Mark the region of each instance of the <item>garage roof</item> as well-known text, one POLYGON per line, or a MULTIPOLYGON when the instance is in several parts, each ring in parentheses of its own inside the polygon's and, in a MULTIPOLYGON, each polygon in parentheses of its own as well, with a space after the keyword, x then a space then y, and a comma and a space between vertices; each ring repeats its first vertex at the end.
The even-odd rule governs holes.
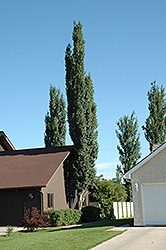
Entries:
POLYGON ((22 150, 6 151, 0 152, 0 189, 23 188, 38 187, 42 187, 46 186, 70 153, 73 147, 71 146, 63 146, 61 147, 43 148, 22 150))
POLYGON ((144 164, 151 159, 157 154, 163 150, 166 146, 166 142, 164 142, 164 143, 160 145, 160 146, 149 154, 144 158, 137 164, 124 175, 124 178, 127 179, 131 179, 131 174, 134 172, 144 164))

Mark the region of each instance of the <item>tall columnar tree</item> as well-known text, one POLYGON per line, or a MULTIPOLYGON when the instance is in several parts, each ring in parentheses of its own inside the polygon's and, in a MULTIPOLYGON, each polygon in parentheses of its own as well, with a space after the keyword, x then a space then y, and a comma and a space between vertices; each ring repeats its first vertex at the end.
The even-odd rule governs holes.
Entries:
POLYGON ((46 115, 45 118, 45 132, 44 139, 46 148, 47 147, 57 146, 61 146, 65 145, 66 131, 66 112, 65 107, 66 107, 63 95, 60 91, 60 89, 57 89, 51 85, 50 86, 50 92, 49 111, 46 115))
POLYGON ((116 170, 116 177, 111 180, 114 181, 116 183, 122 184, 123 174, 122 168, 121 165, 117 165, 116 170))
POLYGON ((93 85, 90 74, 87 76, 85 76, 84 64, 85 48, 85 42, 83 38, 82 25, 80 22, 77 25, 74 21, 73 40, 73 51, 69 43, 66 49, 65 61, 66 71, 66 88, 68 105, 68 109, 67 114, 68 114, 69 130, 71 138, 74 144, 74 153, 73 170, 75 182, 76 187, 80 195, 80 200, 83 192, 88 186, 92 185, 95 175, 95 161, 97 157, 98 153, 98 147, 97 138, 98 134, 97 130, 97 126, 96 105, 94 101, 94 94, 93 85))
MULTIPOLYGON (((117 123, 118 129, 116 132, 117 137, 119 140, 119 144, 117 148, 119 152, 119 159, 121 163, 122 167, 122 171, 123 175, 135 165, 140 157, 141 157, 140 150, 140 136, 138 132, 138 121, 136 116, 135 115, 135 111, 133 111, 131 115, 131 116, 126 115, 128 116, 121 117, 117 123)), ((127 201, 131 200, 131 184, 127 181, 124 178, 124 185, 125 185, 128 196, 127 201)))
POLYGON ((152 151, 153 145, 157 143, 163 143, 166 139, 166 110, 165 93, 165 89, 163 86, 159 87, 156 83, 156 81, 155 81, 151 83, 151 88, 147 95, 149 103, 148 107, 149 111, 149 115, 145 122, 145 125, 143 126, 142 127, 145 132, 145 137, 149 144, 150 151, 152 151))

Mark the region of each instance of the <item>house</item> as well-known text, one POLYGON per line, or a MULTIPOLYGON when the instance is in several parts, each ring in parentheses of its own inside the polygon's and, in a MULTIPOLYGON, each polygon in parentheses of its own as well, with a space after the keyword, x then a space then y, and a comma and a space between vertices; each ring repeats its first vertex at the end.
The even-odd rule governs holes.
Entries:
POLYGON ((166 225, 166 142, 159 146, 153 151, 143 159, 134 167, 127 172, 124 177, 129 181, 131 181, 132 185, 133 200, 134 206, 134 226, 161 225, 166 225))
POLYGON ((15 150, 15 148, 10 141, 6 135, 3 131, 0 131, 0 151, 4 151, 9 150, 7 151, 14 150, 15 150))
POLYGON ((67 146, 47 148, 16 150, 4 133, 5 132, 0 132, 0 146, 1 144, 0 160, 0 225, 17 225, 21 222, 25 212, 28 208, 37 207, 42 212, 45 210, 54 209, 75 208, 77 203, 77 198, 76 191, 72 187, 72 179, 70 171, 70 164, 73 152, 73 146, 67 146))

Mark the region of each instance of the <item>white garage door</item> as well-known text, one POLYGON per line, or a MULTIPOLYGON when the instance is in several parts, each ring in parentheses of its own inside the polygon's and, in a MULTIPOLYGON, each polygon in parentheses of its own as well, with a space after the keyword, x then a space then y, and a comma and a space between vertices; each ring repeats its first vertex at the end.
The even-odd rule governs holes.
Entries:
POLYGON ((166 225, 166 185, 161 184, 157 184, 151 185, 144 184, 142 187, 143 193, 143 210, 144 224, 147 225, 166 225))

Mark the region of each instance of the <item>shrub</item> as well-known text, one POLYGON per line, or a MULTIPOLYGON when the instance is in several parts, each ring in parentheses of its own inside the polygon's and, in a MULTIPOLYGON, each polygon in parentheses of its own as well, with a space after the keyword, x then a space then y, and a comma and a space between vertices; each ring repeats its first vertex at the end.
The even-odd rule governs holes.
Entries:
POLYGON ((81 215, 82 214, 81 211, 74 209, 65 209, 61 210, 50 210, 48 211, 49 215, 49 218, 51 226, 56 226, 71 225, 76 224, 80 221, 81 215))
POLYGON ((20 226, 25 227, 23 228, 27 228, 28 231, 33 231, 37 228, 42 227, 46 227, 50 225, 49 221, 48 220, 48 212, 43 212, 43 214, 39 214, 39 210, 35 207, 31 209, 33 210, 31 212, 30 209, 27 210, 24 216, 23 222, 22 222, 20 226))
POLYGON ((62 210, 50 210, 48 211, 49 217, 49 218, 51 226, 62 226, 62 222, 63 220, 64 214, 62 210))
POLYGON ((78 210, 69 209, 65 209, 63 210, 64 214, 64 218, 63 223, 65 225, 70 225, 77 224, 80 220, 82 212, 78 210))
POLYGON ((101 211, 102 217, 112 218, 112 202, 116 202, 125 201, 127 196, 127 194, 125 190, 125 188, 122 184, 113 182, 114 181, 104 179, 102 175, 98 177, 95 177, 95 184, 97 187, 97 189, 96 189, 91 193, 90 200, 94 202, 99 202, 99 203, 101 206, 101 211))
POLYGON ((100 216, 101 210, 99 207, 92 206, 89 206, 82 208, 82 212, 81 221, 84 222, 89 222, 98 221, 100 220, 100 216))

